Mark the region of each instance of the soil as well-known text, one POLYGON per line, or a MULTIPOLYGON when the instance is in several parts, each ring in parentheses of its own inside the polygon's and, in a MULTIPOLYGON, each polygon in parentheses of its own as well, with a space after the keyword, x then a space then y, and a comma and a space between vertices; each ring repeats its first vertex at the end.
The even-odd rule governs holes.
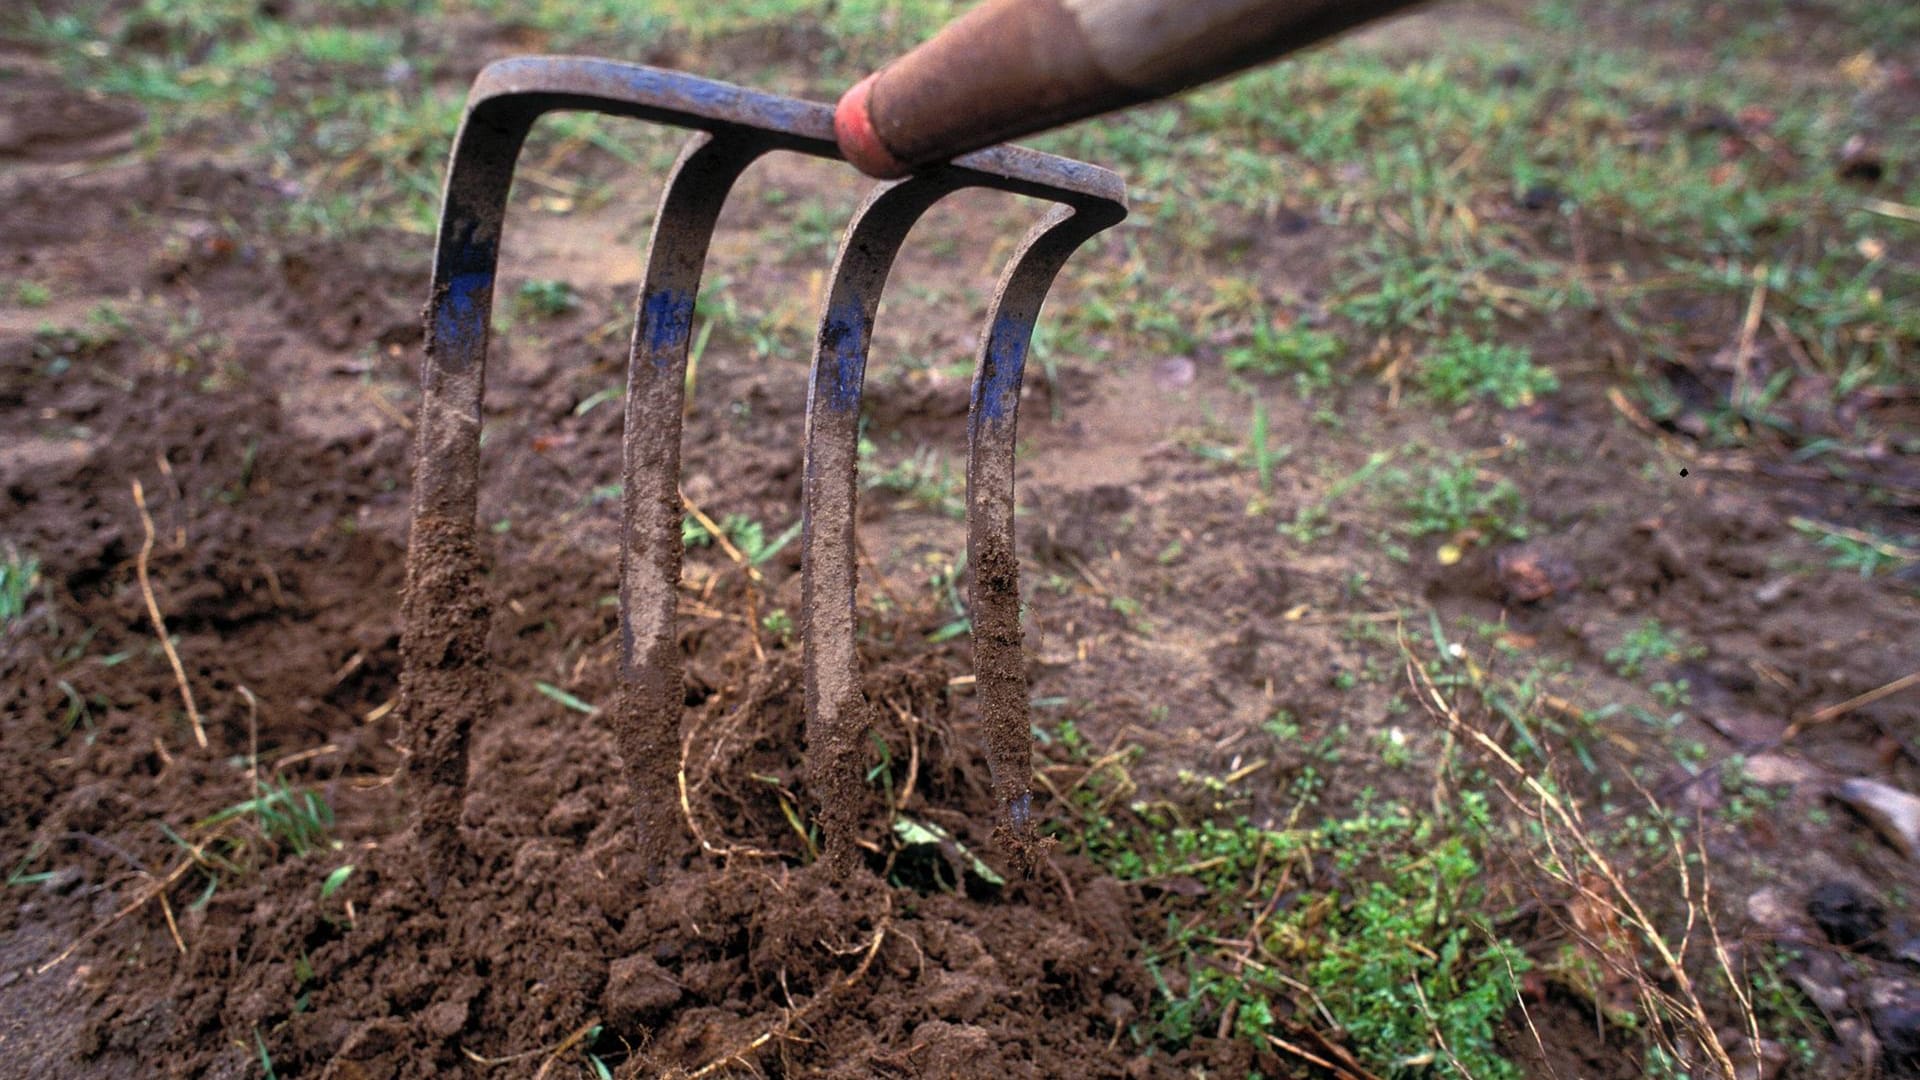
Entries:
MULTIPOLYGON (((488 374, 478 538, 425 521, 412 534, 436 570, 404 590, 411 446, 428 245, 405 235, 300 247, 267 231, 266 209, 291 197, 264 168, 191 146, 124 156, 129 104, 66 91, 37 57, 3 54, 49 123, 0 127, 0 274, 52 282, 49 308, 0 313, 0 546, 37 556, 42 587, 0 637, 0 840, 16 879, 0 917, 0 1075, 229 1076, 336 1077, 576 1075, 592 1052, 620 1075, 953 1076, 1287 1075, 1298 1063, 1204 1036, 1180 1054, 1141 1050, 1126 1033, 1156 993, 1142 941, 1165 928, 1160 895, 1054 850, 1025 878, 995 848, 996 798, 966 639, 929 643, 952 612, 914 597, 962 544, 960 523, 879 491, 862 498, 858 704, 891 756, 890 783, 845 791, 853 872, 829 875, 797 819, 814 815, 799 648, 768 617, 800 608, 798 542, 748 575, 713 547, 689 551, 676 633, 686 690, 673 804, 638 799, 610 721, 555 699, 616 706, 619 503, 592 494, 619 479, 619 408, 581 406, 625 370, 624 330, 606 335, 599 312, 630 312, 638 267, 605 251, 613 235, 644 235, 647 199, 619 200, 592 229, 515 204, 502 247, 545 253, 509 266, 501 290, 558 265, 588 302, 569 316, 514 321, 488 374), (263 782, 314 790, 332 810, 331 845, 290 858, 209 819, 261 795, 263 782), (135 569, 148 531, 131 493, 138 481, 152 516, 151 587, 210 742, 200 750, 135 569), (887 802, 956 841, 924 860, 889 843, 887 802), (402 647, 402 611, 425 598, 454 616, 402 647), (102 300, 123 314, 122 332, 44 334, 39 325, 83 326, 102 300), (430 700, 443 722, 423 737, 401 724, 430 700), (642 838, 669 831, 695 841, 669 858, 642 838), (1002 886, 971 870, 969 852, 1001 871, 1002 886)), ((1707 648, 1668 673, 1688 680, 1695 707, 1683 733, 1711 750, 1788 761, 1783 808, 1714 837, 1730 896, 1769 874, 1797 896, 1836 876, 1915 895, 1920 875, 1859 820, 1816 821, 1832 780, 1857 774, 1920 787, 1914 696, 1884 698, 1785 740, 1788 721, 1906 675, 1920 630, 1913 580, 1830 572, 1790 518, 1916 527, 1913 502, 1866 503, 1860 486, 1788 461, 1693 453, 1674 429, 1648 434, 1608 403, 1614 369, 1604 331, 1552 327, 1534 345, 1565 388, 1515 415, 1466 408, 1440 424, 1356 382, 1331 403, 1344 428, 1313 422, 1314 406, 1278 394, 1272 423, 1295 453, 1263 496, 1247 472, 1195 457, 1183 440, 1245 407, 1216 354, 1169 359, 1121 342, 1115 367, 1029 374, 1019 474, 1020 552, 990 575, 1025 578, 1027 671, 980 672, 1062 702, 1093 745, 1144 744, 1141 790, 1179 799, 1182 772, 1231 772, 1264 752, 1259 724, 1284 708, 1311 740, 1345 726, 1357 741, 1403 725, 1418 750, 1436 752, 1445 733, 1392 712, 1393 684, 1336 688, 1370 658, 1343 627, 1409 605, 1505 625, 1509 642, 1572 667, 1597 702, 1638 693, 1604 658, 1625 630, 1652 616, 1707 648), (1491 544, 1444 563, 1429 542, 1403 563, 1377 545, 1385 510, 1343 506, 1332 543, 1301 550, 1246 506, 1260 496, 1283 521, 1380 447, 1418 441, 1476 451, 1513 439, 1535 448, 1517 476, 1541 528, 1530 544, 1491 544)), ((763 358, 716 334, 687 413, 682 490, 710 515, 749 514, 774 534, 797 518, 806 380, 803 354, 763 358)), ((888 298, 874 353, 967 355, 984 293, 1027 208, 970 194, 930 213, 894 272, 959 296, 888 298)), ((960 461, 967 385, 940 371, 878 370, 868 376, 870 433, 889 459, 927 445, 960 461)), ((780 217, 765 191, 792 190, 846 211, 861 189, 826 167, 777 157, 750 170, 715 239, 716 259, 738 261, 780 217)), ((1340 225, 1254 225, 1238 273, 1321 296, 1340 225)), ((1587 1004, 1544 989, 1533 1010, 1540 1074, 1608 1075, 1587 1004)), ((755 267, 740 296, 805 324, 818 306, 818 268, 798 257, 755 267)), ((1334 807, 1368 787, 1423 800, 1426 781, 1352 753, 1323 768, 1334 807)), ((1251 816, 1278 821, 1304 762, 1279 753, 1251 816)), ((1675 773, 1654 794, 1714 806, 1715 785, 1675 773)), ((1606 738, 1642 752, 1653 735, 1622 718, 1606 738)), ((1125 261, 1123 241, 1103 237, 1075 259, 1125 261)), ((1859 464, 1898 492, 1899 457, 1859 464)), ((1737 329, 1738 311, 1698 316, 1737 329)), ((1078 302, 1064 283, 1048 310, 1078 302)))

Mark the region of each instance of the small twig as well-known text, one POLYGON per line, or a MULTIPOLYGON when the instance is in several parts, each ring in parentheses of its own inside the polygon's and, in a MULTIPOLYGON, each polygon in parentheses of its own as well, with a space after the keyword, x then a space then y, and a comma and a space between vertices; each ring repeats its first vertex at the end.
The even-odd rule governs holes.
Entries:
POLYGON ((1920 223, 1920 208, 1877 198, 1862 199, 1861 208, 1869 212, 1907 222, 1920 223))
POLYGON ((261 791, 259 772, 258 744, 257 700, 254 694, 245 685, 238 685, 237 690, 246 700, 248 707, 249 752, 248 759, 254 796, 258 798, 261 791))
POLYGON ((844 978, 808 1001, 806 1005, 794 1011, 777 1027, 769 1029, 737 1049, 727 1053, 689 1074, 689 1080, 699 1080, 735 1062, 784 1034, 800 1023, 818 1007, 860 981, 872 965, 889 929, 890 919, 883 919, 858 966, 844 978))
POLYGON ((413 422, 376 387, 369 385, 365 388, 368 399, 375 409, 396 423, 404 430, 410 432, 415 428, 413 422))
POLYGON ((460 1048, 462 1054, 473 1062, 486 1066, 495 1066, 523 1060, 545 1053, 550 1055, 537 1076, 544 1076, 553 1059, 577 1042, 601 1023, 598 1018, 594 1018, 550 1048, 540 1047, 512 1054, 491 1058, 480 1055, 464 1047, 460 1048))
POLYGON ((682 492, 681 499, 684 507, 695 519, 714 539, 731 560, 744 569, 750 578, 757 583, 764 582, 764 577, 760 572, 731 541, 724 529, 682 492))
POLYGON ((316 758, 340 752, 341 746, 330 743, 320 746, 294 752, 277 759, 272 765, 271 771, 278 774, 293 765, 316 758))
POLYGON ((1856 710, 1920 684, 1920 671, 1916 671, 1842 702, 1825 707, 1790 725, 1780 738, 1782 742, 1789 741, 1807 727, 1828 723, 1856 710))
POLYGON ((106 920, 83 934, 52 959, 35 968, 35 975, 42 975, 62 963, 82 946, 159 895, 198 861, 196 853, 175 866, 166 876, 160 879, 106 920))
POLYGON ((1333 1073, 1342 1080, 1347 1080, 1353 1075, 1337 1065, 1275 1035, 1269 1033, 1264 1036, 1273 1046, 1308 1063, 1333 1073))
POLYGON ((733 846, 717 847, 708 841, 696 820, 691 807, 685 763, 690 745, 691 733, 682 742, 680 767, 677 771, 677 784, 680 806, 689 829, 704 852, 723 857, 742 855, 752 857, 777 857, 777 853, 765 851, 755 848, 733 846))
POLYGON ((203 749, 208 747, 208 740, 180 659, 170 640, 161 611, 150 582, 148 567, 155 540, 154 524, 146 505, 142 486, 137 478, 132 481, 132 492, 144 529, 144 540, 136 559, 137 579, 161 646, 172 667, 198 746, 203 749))
POLYGON ((543 1080, 559 1057, 601 1026, 601 1021, 596 1016, 570 1034, 557 1045, 550 1052, 535 1075, 535 1080, 543 1080))
POLYGON ((1816 521, 1802 516, 1789 517, 1789 525, 1802 532, 1815 532, 1848 539, 1867 547, 1888 558, 1909 561, 1920 559, 1920 549, 1904 547, 1863 531, 1836 524, 1816 521))
MULTIPOLYGON (((1400 640, 1410 686, 1423 707, 1497 760, 1523 786, 1538 805, 1537 815, 1555 860, 1562 865, 1575 865, 1554 846, 1554 826, 1560 829, 1578 857, 1610 891, 1608 897, 1583 887, 1581 892, 1602 903, 1654 951, 1677 993, 1659 993, 1660 999, 1684 1016, 1694 1036, 1724 1075, 1733 1076, 1736 1071, 1727 1050, 1707 1014, 1691 975, 1683 965, 1681 954, 1670 945, 1627 885, 1617 867, 1602 853, 1575 817, 1576 807, 1520 765, 1506 749, 1480 729, 1468 724, 1443 694, 1413 652, 1403 633, 1400 640)), ((1654 992, 1653 988, 1642 980, 1642 990, 1654 992)))
POLYGON ((1741 330, 1734 358, 1735 380, 1733 390, 1730 396, 1736 408, 1743 407, 1747 397, 1751 362, 1758 330, 1764 310, 1767 293, 1764 266, 1758 266, 1754 272, 1755 282, 1741 330))
POLYGON ((918 738, 919 725, 916 717, 907 709, 896 705, 895 709, 898 716, 908 729, 910 749, 910 754, 906 778, 896 798, 894 807, 896 811, 903 811, 912 795, 917 781, 920 759, 920 750, 918 738))
POLYGON ((182 938, 168 899, 162 891, 158 896, 162 911, 171 936, 181 956, 187 956, 187 949, 182 938))

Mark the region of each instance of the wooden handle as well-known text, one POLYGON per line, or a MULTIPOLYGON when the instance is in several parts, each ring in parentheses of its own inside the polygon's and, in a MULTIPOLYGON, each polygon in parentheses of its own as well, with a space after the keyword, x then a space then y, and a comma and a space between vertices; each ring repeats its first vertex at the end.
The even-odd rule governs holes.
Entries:
POLYGON ((985 0, 918 47, 859 83, 843 97, 835 114, 836 134, 846 158, 869 175, 895 177, 976 149, 1108 111, 1160 98, 1296 50, 1366 21, 1410 6, 1418 0, 985 0))

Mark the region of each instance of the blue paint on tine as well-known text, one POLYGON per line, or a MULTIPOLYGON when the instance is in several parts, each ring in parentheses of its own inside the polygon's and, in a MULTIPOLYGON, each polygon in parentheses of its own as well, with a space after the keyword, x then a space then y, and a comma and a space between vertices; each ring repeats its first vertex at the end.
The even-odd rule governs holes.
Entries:
POLYGON ((434 310, 435 341, 442 349, 452 352, 455 368, 463 368, 468 357, 483 345, 486 328, 483 310, 493 287, 496 263, 496 249, 494 243, 477 239, 478 221, 470 217, 464 224, 445 267, 447 288, 434 310))
POLYGON ((984 354, 981 377, 976 388, 974 423, 1002 421, 1017 404, 1032 327, 1031 322, 1008 315, 1000 315, 992 325, 984 354))
POLYGON ((818 389, 823 394, 822 403, 828 409, 842 413, 857 410, 860 405, 870 326, 862 302, 857 297, 828 311, 821 330, 821 346, 831 360, 830 367, 824 364, 818 389))
POLYGON ((639 336, 656 369, 671 367, 675 361, 674 350, 689 338, 695 306, 695 296, 680 289, 664 288, 644 296, 640 306, 641 331, 639 336))

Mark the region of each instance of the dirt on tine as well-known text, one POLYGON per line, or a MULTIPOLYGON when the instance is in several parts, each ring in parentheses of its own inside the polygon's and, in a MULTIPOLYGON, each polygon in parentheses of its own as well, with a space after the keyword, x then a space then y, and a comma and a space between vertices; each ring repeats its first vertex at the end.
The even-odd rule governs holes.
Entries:
MULTIPOLYGON (((839 655, 835 644, 835 654, 808 666, 805 693, 810 715, 806 735, 809 792, 818 802, 818 818, 825 843, 824 856, 835 875, 852 871, 861 852, 852 842, 859 818, 866 740, 872 721, 869 705, 860 685, 857 660, 839 655)), ((811 543, 852 545, 855 509, 829 491, 824 497, 807 506, 804 528, 811 543)), ((807 640, 831 640, 854 625, 854 612, 834 606, 816 604, 803 596, 803 634, 807 640)), ((831 424, 809 433, 819 457, 852 459, 855 449, 853 432, 831 424)), ((804 587, 831 596, 856 594, 858 569, 855 561, 845 560, 834 567, 847 576, 847 580, 823 579, 824 575, 809 575, 804 587)), ((851 648, 853 639, 846 635, 844 645, 851 648)))
POLYGON ((409 542, 408 584, 403 601, 402 680, 398 710, 409 729, 408 787, 416 800, 418 833, 429 863, 429 885, 436 893, 467 866, 460 827, 466 793, 471 734, 495 711, 495 678, 487 644, 491 617, 487 577, 472 523, 433 515, 416 519, 409 542), (415 617, 418 612, 432 612, 433 618, 415 617))
MULTIPOLYGON (((1029 692, 1020 616, 1018 555, 1010 544, 1011 531, 994 527, 976 514, 970 524, 968 540, 973 561, 972 604, 977 690, 982 706, 982 727, 992 771, 996 813, 995 838, 1018 872, 1030 873, 1052 844, 1038 836, 1031 808, 1031 762, 1033 750, 1029 692)), ((1009 459, 990 454, 970 462, 968 482, 971 491, 1012 493, 1014 482, 1009 459)))

